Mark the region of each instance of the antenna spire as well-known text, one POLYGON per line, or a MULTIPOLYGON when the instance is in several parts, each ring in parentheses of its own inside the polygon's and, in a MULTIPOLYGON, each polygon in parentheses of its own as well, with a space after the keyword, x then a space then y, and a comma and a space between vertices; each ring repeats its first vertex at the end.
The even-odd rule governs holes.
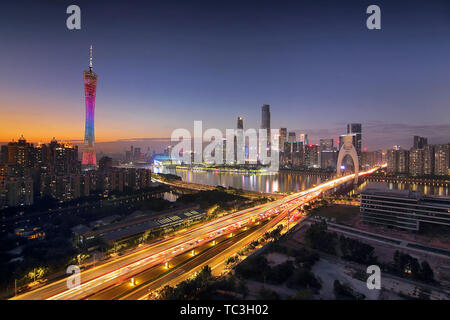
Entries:
POLYGON ((92 53, 93 47, 91 44, 90 49, 90 59, 89 68, 91 72, 93 67, 92 60, 92 53))

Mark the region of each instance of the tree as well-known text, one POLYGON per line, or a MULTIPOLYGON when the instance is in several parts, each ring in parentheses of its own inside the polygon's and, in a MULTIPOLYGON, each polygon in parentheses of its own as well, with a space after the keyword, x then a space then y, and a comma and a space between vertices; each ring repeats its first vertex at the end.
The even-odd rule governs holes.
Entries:
POLYGON ((310 226, 308 230, 306 231, 305 236, 306 242, 311 248, 315 249, 331 254, 336 254, 336 240, 337 236, 336 233, 327 233, 327 226, 325 222, 320 223, 316 223, 310 226))
POLYGON ((275 291, 268 289, 267 290, 264 286, 260 288, 259 294, 259 298, 263 300, 279 300, 280 298, 278 294, 275 291))
POLYGON ((322 286, 320 282, 316 279, 315 275, 312 272, 305 268, 299 268, 294 271, 294 272, 291 279, 290 279, 288 283, 288 287, 299 288, 309 288, 315 290, 320 290, 322 286))
POLYGON ((427 261, 423 261, 421 264, 421 269, 419 274, 419 278, 423 281, 429 282, 433 282, 434 280, 434 273, 427 261))
POLYGON ((293 299, 298 300, 313 300, 313 294, 312 290, 308 289, 301 289, 303 290, 299 290, 295 296, 294 295, 293 299))

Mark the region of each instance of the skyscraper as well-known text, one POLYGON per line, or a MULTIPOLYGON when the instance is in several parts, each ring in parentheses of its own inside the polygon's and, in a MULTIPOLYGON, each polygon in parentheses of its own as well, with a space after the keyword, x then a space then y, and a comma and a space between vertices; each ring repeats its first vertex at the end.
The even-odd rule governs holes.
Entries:
POLYGON ((358 160, 359 160, 361 164, 362 139, 362 125, 359 123, 351 123, 347 125, 347 134, 355 134, 354 146, 356 150, 358 156, 358 160))
POLYGON ((84 142, 86 146, 86 150, 83 152, 82 159, 82 165, 89 166, 96 166, 96 156, 94 144, 95 140, 94 125, 94 121, 95 103, 97 80, 98 76, 93 72, 92 57, 92 44, 90 47, 90 57, 89 70, 83 73, 84 77, 85 99, 86 110, 85 133, 85 137, 84 142))
POLYGON ((270 105, 266 104, 265 103, 262 107, 262 117, 261 128, 267 130, 267 137, 268 147, 270 144, 270 127, 271 129, 270 122, 270 105))
POLYGON ((434 161, 435 159, 434 170, 434 174, 437 175, 446 175, 450 174, 450 144, 441 144, 435 146, 435 154, 434 161))
POLYGON ((319 164, 320 162, 320 167, 324 169, 329 168, 334 168, 336 167, 337 157, 337 151, 335 147, 334 149, 334 140, 332 139, 320 139, 320 159, 319 164))
POLYGON ((412 175, 416 176, 420 176, 424 174, 424 149, 412 149, 410 150, 409 161, 409 174, 412 175))
POLYGON ((234 148, 235 160, 237 164, 241 164, 245 163, 246 158, 245 153, 245 144, 243 132, 243 117, 239 116, 237 119, 237 127, 236 134, 234 138, 234 148))
POLYGON ((403 174, 408 173, 409 167, 409 152, 410 151, 401 149, 399 146, 394 146, 394 148, 390 150, 387 151, 387 172, 390 174, 403 174))
POLYGON ((279 146, 280 152, 284 152, 284 146, 287 141, 287 128, 283 127, 279 129, 279 146))
POLYGON ((303 143, 303 146, 306 146, 308 143, 308 138, 307 134, 303 133, 300 133, 299 136, 299 141, 303 143))
POLYGON ((237 119, 237 129, 243 129, 243 117, 241 116, 240 115, 237 119))

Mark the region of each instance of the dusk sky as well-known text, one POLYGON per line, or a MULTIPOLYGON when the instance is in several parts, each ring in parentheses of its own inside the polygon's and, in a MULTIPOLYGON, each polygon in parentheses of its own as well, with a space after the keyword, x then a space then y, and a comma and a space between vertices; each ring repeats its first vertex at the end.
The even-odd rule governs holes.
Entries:
POLYGON ((430 143, 449 143, 450 136, 450 0, 412 1, 408 0, 384 1, 299 1, 169 1, 18 1, 0 4, 0 120, 0 142, 15 140, 22 134, 29 140, 46 142, 54 136, 58 139, 82 140, 84 133, 85 110, 82 71, 88 68, 90 43, 94 46, 94 70, 98 75, 95 121, 96 141, 103 142, 125 139, 166 138, 177 128, 192 129, 194 120, 204 120, 204 128, 235 128, 237 116, 244 116, 244 128, 260 127, 262 103, 271 104, 272 128, 287 127, 289 131, 306 132, 315 143, 321 138, 336 138, 345 131, 347 122, 363 123, 363 146, 370 149, 389 148, 395 143, 410 148, 413 134, 427 136, 430 143), (365 9, 373 3, 381 7, 382 30, 367 30, 365 9), (75 31, 66 29, 66 9, 72 3, 81 7, 81 30, 75 31))

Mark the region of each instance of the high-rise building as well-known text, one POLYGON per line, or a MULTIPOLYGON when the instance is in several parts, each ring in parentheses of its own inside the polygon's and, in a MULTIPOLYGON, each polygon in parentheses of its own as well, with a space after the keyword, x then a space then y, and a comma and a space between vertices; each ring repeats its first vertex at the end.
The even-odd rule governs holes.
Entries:
POLYGON ((82 164, 86 166, 96 166, 96 156, 94 144, 95 140, 94 123, 95 104, 96 90, 98 76, 93 72, 92 57, 92 45, 90 48, 90 57, 89 70, 83 72, 84 78, 85 100, 86 110, 85 133, 85 137, 84 142, 86 146, 86 150, 83 152, 82 159, 82 164))
POLYGON ((234 138, 234 146, 235 162, 238 164, 244 164, 246 156, 245 155, 245 145, 243 127, 243 117, 239 116, 237 119, 237 127, 236 134, 234 138))
POLYGON ((27 143, 25 137, 24 139, 23 134, 17 142, 12 142, 8 143, 8 164, 13 165, 17 165, 26 167, 31 166, 32 162, 33 144, 27 143))
POLYGON ((8 165, 8 169, 11 175, 19 177, 20 176, 24 176, 26 169, 33 166, 34 154, 34 149, 33 144, 27 143, 25 138, 22 135, 18 141, 19 142, 12 142, 8 143, 8 159, 7 161, 8 165))
POLYGON ((68 143, 61 143, 55 150, 55 158, 53 159, 54 165, 54 170, 56 174, 63 174, 78 173, 78 146, 75 146, 68 143))
POLYGON ((399 146, 395 146, 392 150, 388 150, 387 155, 387 172, 393 174, 404 174, 408 173, 409 167, 409 152, 410 151, 401 149, 399 146))
POLYGON ((287 139, 287 143, 284 144, 284 151, 290 153, 294 152, 293 145, 293 144, 297 142, 296 140, 296 136, 295 132, 289 132, 288 135, 287 139))
POLYGON ((8 206, 12 207, 19 206, 28 206, 33 204, 33 182, 31 178, 14 178, 16 179, 11 179, 7 182, 8 198, 8 206))
POLYGON ((105 156, 99 160, 99 167, 98 171, 103 174, 106 174, 110 172, 112 168, 112 158, 105 156))
POLYGON ((270 146, 270 131, 271 127, 270 114, 270 105, 266 104, 265 103, 262 107, 262 114, 261 129, 266 129, 267 133, 267 137, 268 147, 270 146))
POLYGON ((414 136, 413 139, 413 149, 420 149, 424 148, 427 144, 427 138, 425 137, 418 136, 414 136))
POLYGON ((324 169, 327 168, 336 168, 337 156, 337 151, 335 147, 334 148, 334 143, 333 139, 320 139, 320 149, 319 147, 320 153, 320 167, 324 169))
POLYGON ((294 132, 289 132, 288 135, 288 142, 296 142, 296 133, 294 132))
POLYGON ((308 139, 307 134, 303 133, 299 134, 299 141, 303 143, 303 147, 304 146, 308 145, 308 139))
POLYGON ((140 147, 136 147, 134 150, 134 154, 133 157, 134 161, 140 161, 141 159, 141 149, 140 147))
POLYGON ((450 173, 449 168, 450 170, 450 144, 441 144, 435 146, 434 168, 434 174, 437 175, 449 175, 450 173))
POLYGON ((362 142, 362 125, 359 123, 351 123, 347 125, 347 134, 355 134, 354 144, 358 157, 359 162, 361 163, 362 142))
POLYGON ((285 167, 291 168, 295 168, 300 167, 304 165, 304 157, 303 146, 301 142, 294 141, 292 142, 289 141, 284 143, 284 150, 285 150, 281 155, 280 164, 285 167))
POLYGON ((422 176, 424 173, 424 149, 411 149, 409 153, 409 174, 411 175, 418 176, 422 176))
POLYGON ((2 145, 0 151, 0 164, 6 164, 8 161, 8 146, 6 145, 2 145))
POLYGON ((237 119, 237 129, 243 129, 243 117, 241 116, 240 115, 237 119))
POLYGON ((320 139, 320 150, 329 150, 333 148, 334 147, 334 143, 333 139, 320 139))
POLYGON ((423 154, 424 158, 424 174, 427 175, 433 175, 434 173, 435 159, 435 146, 433 145, 425 145, 423 154))
POLYGON ((306 167, 311 168, 318 168, 319 164, 319 146, 314 144, 309 144, 303 148, 306 150, 304 151, 305 165, 306 167))
POLYGON ((279 144, 280 152, 284 152, 284 146, 287 141, 287 128, 283 127, 279 129, 279 144))
POLYGON ((362 151, 361 158, 361 167, 364 169, 369 169, 375 166, 380 165, 383 163, 383 156, 382 151, 362 151))

